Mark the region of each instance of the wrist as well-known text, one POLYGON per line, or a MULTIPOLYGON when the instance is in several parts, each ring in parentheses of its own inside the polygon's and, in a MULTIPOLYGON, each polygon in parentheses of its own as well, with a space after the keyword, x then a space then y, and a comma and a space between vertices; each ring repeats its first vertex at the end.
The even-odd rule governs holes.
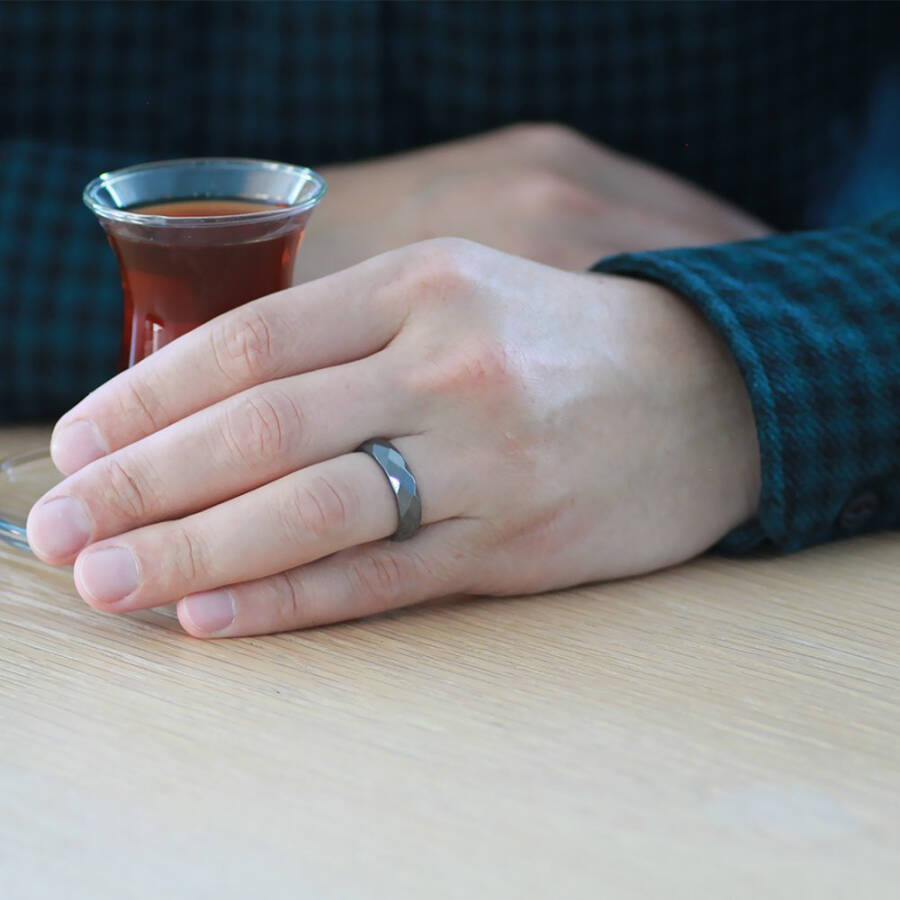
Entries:
POLYGON ((594 276, 607 280, 620 328, 626 331, 620 345, 629 358, 625 363, 637 374, 648 401, 661 407, 663 433, 673 456, 668 469, 672 491, 690 493, 690 514, 708 546, 756 515, 761 487, 760 451, 754 414, 745 381, 725 340, 688 300, 672 290, 652 282, 616 276, 594 276))

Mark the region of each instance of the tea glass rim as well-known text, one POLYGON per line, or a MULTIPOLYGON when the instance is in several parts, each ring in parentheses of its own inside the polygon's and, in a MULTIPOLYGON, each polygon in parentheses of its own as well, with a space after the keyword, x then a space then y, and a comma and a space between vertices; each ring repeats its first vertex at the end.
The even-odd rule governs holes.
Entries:
MULTIPOLYGON (((87 184, 82 195, 83 203, 99 218, 138 225, 176 227, 212 227, 278 220, 291 217, 315 207, 327 192, 327 181, 312 168, 269 160, 239 157, 190 157, 141 163, 102 173, 87 184), (210 216, 170 216, 141 213, 113 206, 99 199, 100 190, 114 188, 116 181, 142 172, 170 168, 202 168, 216 166, 221 168, 259 170, 294 175, 314 184, 314 191, 299 202, 253 212, 210 216)), ((202 199, 216 199, 214 194, 202 199)), ((159 198, 159 202, 165 202, 167 198, 159 198)))

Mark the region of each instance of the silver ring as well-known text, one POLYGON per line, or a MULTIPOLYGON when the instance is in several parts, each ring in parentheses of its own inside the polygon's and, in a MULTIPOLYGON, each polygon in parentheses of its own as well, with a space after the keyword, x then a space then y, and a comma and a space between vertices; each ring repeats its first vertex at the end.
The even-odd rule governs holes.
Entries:
POLYGON ((419 530, 421 523, 421 503, 415 478, 409 468, 403 456, 389 440, 381 438, 374 438, 363 443, 357 450, 365 453, 372 457, 385 474, 395 497, 398 513, 398 527, 390 538, 395 541, 403 541, 412 538, 419 530))

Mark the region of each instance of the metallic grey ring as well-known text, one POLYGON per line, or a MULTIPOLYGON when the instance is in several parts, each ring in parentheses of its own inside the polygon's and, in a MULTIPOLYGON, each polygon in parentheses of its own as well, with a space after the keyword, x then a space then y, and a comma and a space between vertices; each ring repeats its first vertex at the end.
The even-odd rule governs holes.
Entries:
POLYGON ((387 439, 375 438, 365 442, 357 448, 359 452, 363 452, 371 456, 386 475, 396 500, 398 512, 398 527, 390 538, 395 541, 409 540, 418 532, 421 522, 421 503, 415 478, 401 453, 387 439))

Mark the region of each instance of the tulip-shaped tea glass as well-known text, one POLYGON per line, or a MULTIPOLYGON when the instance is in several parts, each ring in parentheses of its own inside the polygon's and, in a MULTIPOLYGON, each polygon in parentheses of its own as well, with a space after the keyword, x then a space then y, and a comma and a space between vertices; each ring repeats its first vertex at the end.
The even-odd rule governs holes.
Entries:
MULTIPOLYGON (((195 327, 236 306, 291 285, 296 255, 309 217, 327 189, 323 178, 308 168, 251 159, 199 158, 148 163, 101 175, 85 187, 83 198, 103 227, 119 263, 124 296, 124 311, 120 366, 123 370, 195 327)), ((61 479, 46 448, 0 462, 0 540, 26 550, 25 522, 30 506, 61 479)))

